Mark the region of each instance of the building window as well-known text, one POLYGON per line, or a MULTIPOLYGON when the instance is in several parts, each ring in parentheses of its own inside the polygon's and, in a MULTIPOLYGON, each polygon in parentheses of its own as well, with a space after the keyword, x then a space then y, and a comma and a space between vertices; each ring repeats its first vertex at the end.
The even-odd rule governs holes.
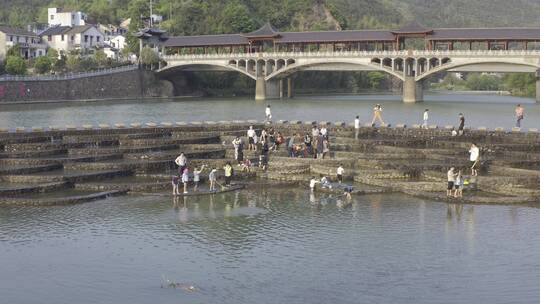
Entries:
POLYGON ((9 36, 9 41, 13 42, 11 41, 13 41, 13 36, 9 36))
POLYGON ((96 41, 99 42, 100 42, 100 37, 98 36, 96 36, 96 41))
POLYGON ((75 35, 71 35, 71 41, 74 41, 75 39, 75 35))
POLYGON ((38 52, 38 56, 42 56, 43 55, 42 50, 39 50, 38 52))
POLYGON ((25 37, 25 42, 28 43, 28 37, 25 37))
POLYGON ((88 42, 88 35, 84 35, 84 42, 88 42))
POLYGON ((61 41, 64 41, 65 39, 64 35, 62 33, 61 37, 61 41))
POLYGON ((47 38, 49 42, 52 41, 52 35, 48 35, 48 37, 47 38))

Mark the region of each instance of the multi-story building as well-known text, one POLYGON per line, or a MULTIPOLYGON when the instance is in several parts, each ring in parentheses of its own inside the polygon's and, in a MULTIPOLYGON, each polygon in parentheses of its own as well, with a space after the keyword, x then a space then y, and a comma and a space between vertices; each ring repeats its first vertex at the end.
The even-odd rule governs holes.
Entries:
POLYGON ((85 22, 86 18, 86 14, 79 11, 68 11, 64 12, 59 8, 48 8, 48 23, 50 27, 57 26, 82 26, 86 24, 85 22))
POLYGON ((40 37, 36 34, 23 29, 16 28, 5 26, 0 26, 0 60, 4 60, 6 56, 7 51, 13 46, 18 45, 20 50, 20 56, 26 59, 33 58, 45 55, 48 46, 42 43, 40 37))
POLYGON ((89 52, 104 43, 104 34, 99 31, 94 25, 85 25, 81 26, 60 26, 52 27, 39 34, 40 36, 49 47, 54 48, 60 52, 67 53, 77 50, 84 54, 89 52))

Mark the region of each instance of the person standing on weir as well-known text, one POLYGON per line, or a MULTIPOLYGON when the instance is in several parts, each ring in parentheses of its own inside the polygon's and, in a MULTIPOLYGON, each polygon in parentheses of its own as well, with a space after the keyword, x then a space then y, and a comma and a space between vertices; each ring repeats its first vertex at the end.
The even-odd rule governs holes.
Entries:
POLYGON ((470 155, 471 169, 471 176, 477 176, 478 174, 478 170, 480 155, 480 151, 478 147, 475 143, 472 143, 471 147, 469 151, 470 155))
POLYGON ((256 133, 252 126, 250 126, 248 132, 247 130, 248 144, 248 150, 257 150, 256 148, 255 141, 256 133))
POLYGON ((271 106, 269 105, 268 104, 265 110, 266 123, 271 123, 272 117, 271 110, 271 106))
POLYGON ((463 135, 464 131, 465 119, 464 115, 461 113, 459 113, 459 120, 458 135, 463 135))
POLYGON ((423 128, 428 129, 429 112, 429 109, 425 109, 425 110, 423 114, 423 128))
POLYGON ((356 116, 356 117, 354 121, 355 136, 355 140, 358 140, 360 128, 360 121, 359 116, 356 116))
POLYGON ((376 120, 377 122, 378 120, 381 126, 385 124, 382 118, 382 106, 379 104, 378 104, 374 107, 373 112, 372 127, 375 127, 376 120))
POLYGON ((183 152, 181 152, 179 156, 175 159, 175 163, 179 166, 178 172, 180 177, 182 175, 184 170, 187 166, 187 159, 183 152))
POLYGON ((518 104, 515 109, 516 121, 516 127, 521 128, 521 122, 524 118, 524 108, 520 105, 522 104, 518 104))

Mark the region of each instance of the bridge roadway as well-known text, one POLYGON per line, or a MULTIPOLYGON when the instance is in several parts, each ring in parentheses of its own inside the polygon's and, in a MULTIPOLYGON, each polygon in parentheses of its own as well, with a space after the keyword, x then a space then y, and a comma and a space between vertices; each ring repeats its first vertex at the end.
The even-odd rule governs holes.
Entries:
POLYGON ((540 103, 540 51, 511 50, 499 51, 488 50, 482 51, 456 51, 386 51, 364 52, 360 51, 346 52, 279 52, 226 54, 184 55, 166 55, 161 57, 165 65, 160 67, 157 72, 161 74, 183 71, 236 71, 256 80, 255 98, 260 101, 269 98, 283 98, 285 90, 289 98, 293 95, 292 74, 301 71, 381 71, 389 74, 403 81, 403 102, 419 102, 423 100, 423 80, 430 76, 444 71, 459 72, 536 73, 537 78, 536 87, 536 100, 540 103), (284 80, 287 80, 287 87, 284 86, 284 80))

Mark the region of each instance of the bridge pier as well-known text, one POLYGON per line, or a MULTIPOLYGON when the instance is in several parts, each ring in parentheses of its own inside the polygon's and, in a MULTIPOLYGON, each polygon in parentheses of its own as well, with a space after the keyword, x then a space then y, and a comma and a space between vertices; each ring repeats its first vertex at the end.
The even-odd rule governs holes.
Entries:
POLYGON ((403 83, 403 92, 402 99, 403 97, 403 102, 408 103, 422 102, 423 100, 423 90, 422 81, 415 81, 415 77, 413 76, 405 76, 405 79, 403 83))
POLYGON ((256 82, 255 95, 255 100, 259 100, 274 99, 280 98, 283 93, 281 90, 281 88, 279 80, 272 80, 266 81, 262 76, 257 78, 256 82))
POLYGON ((537 70, 536 73, 536 102, 539 103, 540 103, 540 70, 537 70))
POLYGON ((293 85, 293 80, 290 76, 288 79, 287 77, 287 96, 288 98, 292 98, 294 96, 293 85))
POLYGON ((264 78, 265 77, 259 76, 261 77, 257 77, 256 81, 255 96, 255 100, 265 100, 266 98, 266 82, 264 78))

